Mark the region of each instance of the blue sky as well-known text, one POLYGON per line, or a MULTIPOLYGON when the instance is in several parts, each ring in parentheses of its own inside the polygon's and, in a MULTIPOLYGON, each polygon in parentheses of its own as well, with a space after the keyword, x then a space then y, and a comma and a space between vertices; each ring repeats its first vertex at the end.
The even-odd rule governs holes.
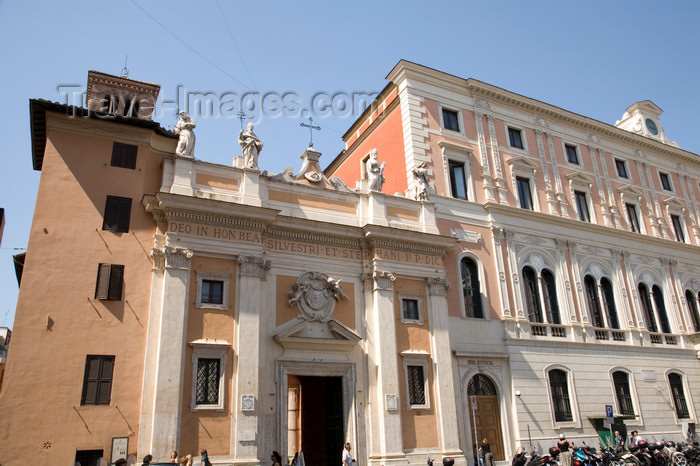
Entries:
MULTIPOLYGON (((315 96, 340 94, 336 102, 350 102, 341 96, 377 92, 386 85, 385 75, 402 58, 462 77, 471 77, 613 125, 628 105, 648 98, 664 110, 661 120, 668 137, 690 152, 699 153, 700 63, 700 2, 618 1, 516 1, 286 2, 205 0, 200 2, 131 0, 117 1, 0 1, 0 38, 2 46, 0 117, 3 123, 0 181, 0 207, 5 207, 6 223, 0 251, 0 326, 12 326, 18 290, 11 256, 27 245, 40 173, 32 170, 28 100, 33 97, 65 102, 67 85, 84 89, 89 69, 120 75, 127 55, 130 78, 161 84, 161 100, 173 100, 186 93, 210 93, 220 99, 252 93, 256 108, 248 113, 259 115, 261 95, 294 95, 297 103, 276 112, 286 114, 257 118, 255 131, 265 144, 260 157, 260 168, 275 173, 286 167, 300 168, 299 157, 308 145, 308 131, 298 125, 305 119, 294 110, 309 106, 315 96)), ((240 124, 231 111, 218 115, 193 116, 197 122, 195 158, 226 165, 241 152, 236 140, 240 124)), ((311 113, 322 130, 313 135, 324 168, 343 148, 341 136, 362 109, 348 109, 343 111, 311 113)), ((176 124, 174 104, 167 103, 157 119, 165 127, 176 124)))

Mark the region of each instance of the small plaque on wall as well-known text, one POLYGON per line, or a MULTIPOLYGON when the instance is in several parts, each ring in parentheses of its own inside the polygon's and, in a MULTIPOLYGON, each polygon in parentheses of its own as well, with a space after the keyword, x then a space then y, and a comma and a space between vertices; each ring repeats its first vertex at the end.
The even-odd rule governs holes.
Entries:
POLYGON ((126 459, 128 454, 128 437, 112 437, 112 442, 111 463, 115 463, 119 459, 126 459))
POLYGON ((398 399, 397 395, 393 394, 388 394, 390 395, 386 395, 386 410, 389 411, 397 411, 398 409, 398 399))
POLYGON ((241 398, 241 411, 246 412, 250 412, 255 410, 255 400, 254 396, 250 395, 242 395, 241 398))

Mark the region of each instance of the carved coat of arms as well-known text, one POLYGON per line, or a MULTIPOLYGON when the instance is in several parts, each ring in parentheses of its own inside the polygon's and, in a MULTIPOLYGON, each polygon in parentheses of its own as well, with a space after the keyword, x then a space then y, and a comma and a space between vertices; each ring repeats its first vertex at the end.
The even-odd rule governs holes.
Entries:
POLYGON ((289 294, 290 298, 289 303, 290 306, 296 303, 304 319, 311 321, 316 321, 327 322, 330 318, 335 306, 336 301, 349 298, 343 292, 340 284, 340 280, 336 280, 323 273, 317 272, 304 272, 297 280, 289 294))

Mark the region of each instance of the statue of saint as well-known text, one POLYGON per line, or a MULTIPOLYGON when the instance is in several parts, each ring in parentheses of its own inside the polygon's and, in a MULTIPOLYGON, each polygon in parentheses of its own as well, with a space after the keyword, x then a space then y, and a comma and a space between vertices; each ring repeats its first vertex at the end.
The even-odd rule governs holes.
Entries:
POLYGON ((175 134, 179 135, 178 145, 175 152, 178 155, 186 157, 194 158, 195 135, 194 130, 196 124, 186 111, 181 111, 179 114, 180 118, 174 130, 175 134))
POLYGON ((430 170, 427 167, 427 162, 423 162, 412 170, 414 178, 415 186, 415 190, 414 199, 417 200, 427 201, 429 191, 428 178, 430 174, 430 170))
POLYGON ((379 163, 378 158, 378 153, 377 148, 373 149, 369 158, 366 163, 366 168, 369 190, 377 191, 381 192, 385 179, 383 172, 386 166, 386 162, 379 163))
POLYGON ((243 158, 244 158, 244 167, 258 169, 258 157, 263 147, 263 144, 259 138, 253 132, 254 125, 252 123, 248 123, 246 131, 241 130, 238 137, 238 141, 241 146, 243 158))

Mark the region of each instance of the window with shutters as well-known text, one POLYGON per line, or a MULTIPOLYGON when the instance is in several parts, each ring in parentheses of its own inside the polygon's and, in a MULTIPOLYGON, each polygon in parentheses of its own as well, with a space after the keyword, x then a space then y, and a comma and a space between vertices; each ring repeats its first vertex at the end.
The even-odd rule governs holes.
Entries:
POLYGON ((191 410, 217 410, 222 411, 224 407, 224 377, 226 370, 226 350, 231 346, 226 342, 215 340, 199 340, 190 344, 193 348, 192 365, 191 410))
POLYGON ((579 218, 579 220, 586 222, 591 222, 591 217, 588 200, 587 193, 583 191, 579 191, 575 190, 574 193, 575 200, 579 218))
POLYGON ((106 201, 103 222, 102 230, 117 232, 128 232, 129 230, 131 203, 132 205, 132 199, 114 196, 107 196, 106 201))
POLYGON ((641 233, 641 226, 638 215, 637 210, 637 205, 629 203, 625 203, 625 206, 629 223, 629 227, 632 232, 641 233))
POLYGON ((685 235, 682 221, 680 215, 670 215, 671 221, 675 235, 677 241, 680 242, 685 243, 685 235))
POLYGON ((405 377, 407 404, 407 409, 429 409, 429 404, 427 353, 424 357, 413 355, 407 356, 406 353, 401 353, 404 357, 403 364, 405 377))
POLYGON ((135 169, 137 156, 138 146, 124 143, 114 142, 113 146, 111 162, 111 166, 131 169, 135 169))
POLYGON ((691 317, 693 325, 693 332, 700 332, 700 315, 698 312, 698 301, 696 295, 690 290, 686 290, 685 297, 688 311, 691 317))
POLYGON ((95 299, 116 301, 120 301, 122 299, 122 295, 124 271, 124 265, 106 264, 99 264, 97 277, 97 281, 95 293, 95 299))
POLYGON ((92 355, 88 355, 86 358, 84 377, 81 400, 81 405, 110 405, 111 391, 115 358, 114 356, 92 355))

